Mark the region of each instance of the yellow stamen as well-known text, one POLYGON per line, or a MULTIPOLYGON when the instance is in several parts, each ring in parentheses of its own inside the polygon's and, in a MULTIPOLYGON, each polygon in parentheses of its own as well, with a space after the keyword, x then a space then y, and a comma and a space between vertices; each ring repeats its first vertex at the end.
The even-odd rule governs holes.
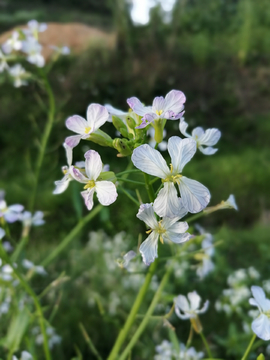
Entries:
POLYGON ((94 180, 90 180, 84 187, 84 189, 87 189, 95 187, 95 181, 94 180))
POLYGON ((87 134, 91 131, 91 127, 86 127, 85 130, 86 135, 87 134))
POLYGON ((147 229, 146 233, 149 234, 152 232, 152 229, 148 230, 147 229))
MULTIPOLYGON (((168 176, 164 179, 162 179, 163 184, 165 182, 170 182, 177 183, 179 186, 180 182, 180 178, 183 176, 180 174, 176 174, 176 175, 170 175, 168 176)), ((170 165, 170 170, 171 174, 173 173, 173 167, 171 163, 170 165)))
POLYGON ((163 110, 158 110, 160 111, 156 110, 156 114, 160 116, 163 112, 163 110))

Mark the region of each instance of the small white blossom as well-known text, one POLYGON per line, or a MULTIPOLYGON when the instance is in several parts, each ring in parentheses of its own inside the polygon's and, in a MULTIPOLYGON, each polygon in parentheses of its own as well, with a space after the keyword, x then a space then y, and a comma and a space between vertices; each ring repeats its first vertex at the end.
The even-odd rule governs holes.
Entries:
POLYGON ((220 138, 221 134, 221 133, 218 129, 212 128, 214 129, 208 129, 205 131, 200 127, 195 128, 192 132, 192 136, 186 132, 188 125, 184 120, 182 117, 179 124, 179 128, 182 134, 189 138, 193 138, 196 141, 198 149, 204 154, 207 155, 211 155, 215 153, 218 149, 211 147, 216 144, 220 138), (207 147, 202 147, 205 146, 207 147))
POLYGON ((42 275, 47 275, 47 273, 44 268, 44 267, 38 265, 38 266, 35 265, 30 261, 26 259, 23 259, 22 263, 23 267, 29 270, 31 270, 36 273, 42 275))
POLYGON ((22 222, 24 227, 36 226, 40 226, 44 224, 45 222, 43 218, 44 217, 44 213, 41 211, 36 211, 32 217, 32 214, 28 211, 24 211, 24 212, 20 214, 19 220, 22 222))
POLYGON ((7 223, 12 223, 20 219, 21 213, 22 212, 24 208, 23 206, 19 204, 16 204, 9 206, 8 207, 5 200, 0 200, 0 218, 3 217, 7 223))
POLYGON ((57 54, 62 55, 69 55, 70 53, 70 48, 68 46, 64 46, 60 47, 52 45, 52 46, 49 47, 54 50, 57 54))
MULTIPOLYGON (((32 355, 28 352, 26 351, 22 351, 21 356, 19 360, 33 360, 33 359, 32 355)), ((12 360, 18 360, 18 358, 14 355, 13 354, 12 360)))
POLYGON ((233 209, 238 210, 238 207, 236 203, 235 198, 233 194, 231 194, 227 200, 222 203, 224 209, 225 208, 235 208, 233 209))
POLYGON ((257 336, 263 340, 267 341, 270 340, 270 300, 266 298, 266 296, 262 288, 258 286, 252 286, 251 289, 254 298, 250 298, 249 301, 250 304, 258 307, 260 313, 259 317, 255 319, 252 323, 251 327, 253 331, 257 336))
POLYGON ((28 37, 34 37, 37 41, 38 37, 38 33, 40 32, 44 32, 47 28, 47 24, 45 23, 39 23, 35 20, 30 20, 28 23, 28 28, 24 29, 23 30, 24 34, 28 37))
POLYGON ((24 79, 26 79, 30 76, 29 75, 26 71, 21 65, 22 64, 15 64, 14 66, 9 68, 8 70, 9 74, 13 79, 13 83, 16 88, 27 85, 29 83, 24 79))
POLYGON ((175 298, 174 297, 175 309, 176 315, 181 319, 185 320, 188 319, 196 318, 198 314, 205 313, 207 310, 209 305, 209 301, 208 300, 206 301, 201 309, 199 309, 201 300, 201 297, 197 294, 196 290, 192 292, 188 293, 187 297, 183 295, 180 295, 175 298))
POLYGON ((167 241, 171 241, 178 244, 186 241, 190 239, 191 235, 188 233, 186 233, 188 226, 187 222, 180 222, 178 221, 181 217, 170 218, 166 217, 159 221, 157 221, 154 213, 153 204, 142 204, 139 209, 139 211, 136 216, 143 221, 148 225, 150 229, 147 233, 151 232, 150 233, 146 240, 142 243, 139 250, 142 254, 143 260, 146 265, 150 265, 158 256, 157 250, 159 237, 162 242, 167 241))
POLYGON ((2 46, 3 51, 7 54, 10 54, 13 50, 18 51, 22 49, 22 41, 18 38, 20 38, 20 35, 18 31, 14 31, 12 34, 12 35, 2 46))
POLYGON ((7 63, 7 58, 0 49, 0 73, 3 72, 3 71, 8 69, 9 67, 7 63))
POLYGON ((81 192, 85 202, 86 207, 90 210, 93 208, 93 196, 96 191, 98 199, 103 206, 107 206, 115 202, 118 195, 117 193, 115 184, 111 181, 106 181, 104 180, 98 181, 98 177, 99 177, 102 171, 103 165, 100 156, 95 150, 90 150, 85 153, 85 170, 86 176, 73 166, 71 166, 71 172, 70 172, 74 179, 81 183, 87 184, 83 187, 87 190, 81 192))
POLYGON ((45 60, 41 53, 42 47, 37 41, 35 38, 28 37, 26 41, 24 41, 22 47, 22 51, 26 53, 28 55, 27 57, 27 61, 30 63, 35 65, 39 67, 43 67, 45 64, 45 60))

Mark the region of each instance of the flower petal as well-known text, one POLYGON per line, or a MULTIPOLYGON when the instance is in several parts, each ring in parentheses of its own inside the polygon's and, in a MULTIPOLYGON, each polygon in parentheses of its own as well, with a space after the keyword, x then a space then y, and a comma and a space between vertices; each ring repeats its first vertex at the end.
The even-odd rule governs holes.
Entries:
POLYGON ((82 183, 86 183, 90 180, 88 178, 83 175, 80 171, 73 166, 71 166, 70 169, 70 175, 77 181, 82 183))
POLYGON ((159 215, 161 217, 168 217, 173 218, 178 216, 182 209, 182 203, 178 197, 177 195, 177 191, 173 183, 171 182, 165 182, 163 187, 159 192, 154 202, 154 209, 155 213, 159 215))
POLYGON ((165 105, 165 101, 164 97, 160 96, 161 97, 157 97, 153 100, 152 111, 154 112, 159 111, 157 112, 162 111, 163 113, 165 105))
POLYGON ((53 194, 59 194, 64 192, 68 187, 69 183, 72 179, 70 178, 69 174, 66 174, 62 179, 54 182, 55 186, 56 186, 53 192, 53 194))
POLYGON ((189 212, 194 213, 200 212, 202 210, 206 207, 210 200, 210 193, 208 189, 203 185, 197 181, 182 176, 180 179, 179 188, 183 204, 183 205, 189 212))
POLYGON ((73 135, 75 136, 70 136, 65 139, 65 144, 71 148, 72 148, 76 147, 79 143, 82 137, 82 135, 73 135))
POLYGON ((194 128, 192 132, 192 136, 193 138, 197 138, 199 141, 200 139, 204 134, 205 133, 202 127, 197 127, 195 128, 194 128))
POLYGON ((270 300, 266 298, 266 297, 265 293, 261 287, 257 286, 252 286, 251 289, 253 296, 261 309, 262 309, 263 312, 265 312, 270 310, 270 300))
POLYGON ((179 310, 183 310, 181 311, 186 312, 190 310, 190 307, 186 297, 184 295, 180 295, 174 298, 175 308, 179 308, 179 310))
POLYGON ((183 117, 180 121, 179 125, 179 129, 181 133, 187 137, 191 137, 191 135, 189 135, 186 131, 188 127, 187 121, 186 123, 184 120, 184 119, 183 117))
POLYGON ((103 167, 100 155, 99 154, 99 153, 94 150, 89 150, 84 154, 85 160, 85 170, 87 175, 90 180, 94 180, 95 181, 97 179, 101 172, 103 167))
POLYGON ((85 129, 89 126, 86 120, 85 119, 78 115, 76 115, 69 117, 66 121, 66 127, 70 130, 77 133, 82 135, 85 133, 85 129))
POLYGON ((201 298, 196 291, 194 291, 189 293, 188 293, 187 297, 188 297, 190 304, 190 310, 194 311, 198 309, 199 309, 200 304, 201 300, 201 298))
POLYGON ((112 115, 116 115, 118 117, 122 119, 125 119, 126 115, 127 117, 128 112, 125 112, 121 110, 115 108, 111 105, 110 104, 106 104, 104 105, 106 109, 107 109, 109 113, 109 117, 107 121, 112 122, 112 115))
POLYGON ((88 124, 87 126, 91 128, 92 131, 96 131, 101 126, 109 119, 109 114, 107 109, 103 106, 99 104, 92 104, 88 107, 87 112, 87 120, 88 124))
POLYGON ((200 146, 198 147, 201 152, 205 155, 211 155, 215 154, 218 150, 218 149, 212 147, 208 147, 202 148, 204 147, 200 146))
POLYGON ((155 232, 153 231, 141 245, 139 249, 140 253, 141 253, 143 260, 146 265, 150 265, 158 256, 157 250, 158 242, 159 235, 155 232))
POLYGON ((144 116, 146 114, 153 111, 151 107, 147 107, 143 105, 137 97, 132 97, 128 99, 127 98, 127 102, 130 107, 136 114, 140 116, 144 116))
POLYGON ((157 220, 154 213, 153 204, 151 203, 147 203, 145 204, 141 204, 141 205, 138 212, 136 216, 147 224, 150 229, 154 229, 158 224, 157 225, 157 220))
POLYGON ((181 173, 185 165, 189 162, 196 152, 196 144, 195 140, 191 138, 181 139, 180 137, 174 136, 168 139, 168 151, 171 157, 171 161, 173 168, 173 174, 177 174, 181 173))
POLYGON ((221 132, 217 129, 213 128, 211 129, 207 129, 203 136, 199 139, 200 146, 201 145, 212 146, 216 144, 219 140, 221 136, 221 132))
POLYGON ((115 184, 110 181, 97 181, 95 186, 97 195, 99 201, 103 206, 107 206, 111 204, 116 201, 118 195, 117 193, 115 184))
POLYGON ((260 314, 260 316, 252 322, 251 328, 256 335, 263 340, 267 341, 270 340, 270 321, 268 317, 264 314, 260 314))
POLYGON ((148 144, 144 144, 134 149, 131 159, 135 167, 148 174, 161 178, 165 179, 170 173, 169 169, 164 159, 160 153, 156 150, 151 148, 148 144))
POLYGON ((93 201, 93 197, 95 190, 95 188, 91 188, 90 190, 90 188, 86 190, 81 192, 82 197, 84 198, 85 204, 88 210, 90 210, 92 209, 94 204, 93 201))
POLYGON ((185 101, 186 101, 186 98, 183 92, 178 90, 172 90, 166 95, 165 100, 165 106, 164 111, 169 110, 173 111, 176 115, 177 114, 183 110, 185 101))
POLYGON ((8 207, 9 211, 15 212, 19 213, 17 212, 22 212, 24 208, 24 206, 20 204, 15 204, 13 205, 12 205, 8 207))
POLYGON ((185 234, 178 232, 178 231, 177 227, 179 227, 181 230, 181 226, 177 226, 180 223, 176 223, 178 224, 175 224, 176 231, 170 230, 163 234, 162 236, 165 241, 171 241, 177 244, 179 244, 188 241, 191 237, 192 236, 188 233, 183 233, 185 234))
POLYGON ((67 163, 69 167, 72 165, 73 149, 73 147, 71 147, 66 143, 63 144, 63 145, 66 151, 67 163))
POLYGON ((207 300, 204 304, 202 308, 201 309, 196 311, 197 314, 205 313, 207 310, 209 306, 209 301, 207 300))

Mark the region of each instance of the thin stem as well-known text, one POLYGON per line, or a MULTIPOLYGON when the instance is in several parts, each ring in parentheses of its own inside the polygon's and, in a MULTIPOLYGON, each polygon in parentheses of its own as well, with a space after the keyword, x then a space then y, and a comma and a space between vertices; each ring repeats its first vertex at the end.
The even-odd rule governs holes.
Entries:
POLYGON ((55 101, 53 93, 51 87, 45 74, 46 73, 42 73, 43 78, 45 87, 49 100, 49 104, 48 117, 46 125, 43 134, 43 136, 41 141, 41 145, 37 161, 36 166, 34 177, 34 181, 32 194, 30 198, 30 202, 29 206, 30 212, 34 212, 33 211, 35 204, 37 189, 40 172, 44 158, 45 153, 48 141, 53 125, 55 114, 55 101))
POLYGON ((150 183, 149 179, 149 175, 145 173, 144 174, 145 181, 145 185, 150 201, 153 202, 154 202, 155 198, 155 196, 153 188, 151 184, 150 183))
POLYGON ((82 323, 79 323, 79 327, 85 340, 89 347, 89 348, 94 355, 95 355, 98 360, 102 360, 102 358, 95 347, 90 337, 82 323))
POLYGON ((141 171, 137 169, 130 169, 132 170, 127 170, 117 173, 116 176, 127 174, 135 172, 140 172, 141 174, 141 171))
POLYGON ((199 333, 202 339, 204 344, 209 358, 212 359, 213 357, 211 353, 211 351, 209 347, 208 343, 202 331, 199 333))
POLYGON ((250 351, 255 340, 257 336, 255 335, 257 334, 254 334, 244 354, 241 360, 246 360, 250 351))
POLYGON ((120 188, 122 192, 132 201, 138 206, 140 206, 140 203, 127 191, 122 187, 120 186, 118 186, 119 190, 120 188))
POLYGON ((113 348, 107 360, 111 360, 118 359, 118 354, 121 347, 126 338, 131 327, 136 317, 136 315, 145 296, 153 276, 157 267, 158 262, 157 258, 151 265, 147 274, 144 283, 140 289, 136 299, 123 327, 120 331, 117 338, 113 348))
POLYGON ((45 327, 45 323, 43 314, 41 306, 39 302, 38 298, 29 285, 24 279, 13 265, 11 261, 1 245, 0 248, 1 257, 6 263, 10 265, 21 284, 29 295, 32 297, 35 306, 37 311, 40 324, 40 326, 43 338, 43 346, 46 360, 51 360, 50 349, 49 351, 48 340, 47 335, 45 327))
POLYGON ((149 321, 162 293, 163 289, 167 282, 169 278, 170 274, 172 270, 172 266, 169 266, 167 270, 162 279, 160 284, 148 309, 143 320, 132 337, 129 343, 120 357, 119 360, 125 360, 136 343, 144 330, 149 321))
POLYGON ((120 181, 131 183, 139 185, 143 185, 144 187, 145 183, 141 182, 128 179, 124 178, 120 178, 122 177, 118 178, 117 176, 117 180, 120 181))
POLYGON ((101 211, 102 207, 100 204, 97 206, 88 214, 76 225, 53 251, 44 259, 41 263, 42 266, 46 266, 60 254, 66 247, 75 237, 86 224, 91 220, 101 211))

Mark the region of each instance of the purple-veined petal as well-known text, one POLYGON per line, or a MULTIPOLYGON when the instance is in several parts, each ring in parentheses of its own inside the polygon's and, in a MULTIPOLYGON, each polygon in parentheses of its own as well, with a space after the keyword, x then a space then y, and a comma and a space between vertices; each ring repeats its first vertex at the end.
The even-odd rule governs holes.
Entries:
POLYGON ((99 154, 99 153, 94 150, 89 150, 84 154, 85 158, 85 170, 87 175, 90 180, 96 180, 100 174, 102 170, 103 165, 102 164, 101 158, 99 154))
POLYGON ((71 148, 72 148, 76 147, 79 143, 82 137, 82 135, 73 135, 75 136, 70 136, 65 139, 65 144, 71 148))
POLYGON ((81 135, 85 134, 85 129, 89 126, 86 120, 80 116, 79 115, 75 115, 70 117, 66 120, 66 127, 70 130, 81 135))
POLYGON ((118 195, 117 193, 115 184, 110 181, 97 181, 95 185, 97 196, 99 201, 102 205, 107 206, 115 202, 118 195))
POLYGON ((186 131, 188 127, 187 121, 186 123, 184 120, 184 118, 182 118, 179 123, 179 129, 181 133, 187 137, 191 137, 191 135, 186 132, 186 131))
POLYGON ((147 266, 151 264, 158 256, 157 250, 158 242, 159 235, 153 231, 141 245, 139 249, 140 252, 142 256, 144 262, 147 266))
POLYGON ((195 310, 199 309, 200 304, 201 300, 201 297, 196 293, 198 292, 195 291, 188 293, 187 297, 188 297, 190 304, 190 310, 194 311, 195 310))
POLYGON ((55 186, 56 186, 53 192, 53 194, 59 194, 64 192, 68 187, 69 183, 72 179, 69 175, 70 174, 65 174, 65 176, 60 180, 54 182, 55 186))
POLYGON ((63 145, 66 151, 67 163, 69 167, 72 165, 73 149, 74 148, 70 147, 67 143, 64 143, 63 145))
POLYGON ((183 205, 189 212, 194 213, 200 212, 202 210, 207 206, 210 200, 210 193, 208 189, 203 185, 197 181, 182 176, 180 179, 179 188, 183 204, 183 205))
POLYGON ((103 106, 99 104, 90 104, 87 110, 87 120, 88 124, 87 126, 91 128, 92 131, 91 132, 95 131, 98 129, 108 120, 109 116, 108 110, 103 106))
POLYGON ((196 142, 191 138, 181 139, 180 137, 174 136, 168 139, 168 151, 171 157, 171 161, 173 168, 173 174, 177 174, 181 173, 185 165, 189 162, 196 152, 196 142))
POLYGON ((146 204, 141 204, 138 212, 136 216, 147 224, 150 229, 154 229, 157 225, 158 226, 157 220, 154 213, 153 205, 152 203, 148 203, 146 204))
POLYGON ((79 168, 85 168, 85 161, 77 161, 79 162, 75 162, 75 166, 79 168))
POLYGON ((85 204, 88 210, 90 211, 93 207, 94 203, 93 202, 93 196, 95 191, 95 187, 93 187, 81 192, 82 197, 84 198, 85 204))
POLYGON ((144 116, 146 114, 153 111, 151 107, 147 107, 142 104, 139 99, 135 97, 130 97, 132 98, 127 99, 127 102, 130 107, 136 114, 140 116, 144 116))
POLYGON ((161 97, 157 97, 153 100, 152 111, 154 112, 158 112, 162 111, 163 113, 165 105, 165 101, 164 97, 160 96, 161 97))
POLYGON ((215 145, 219 140, 221 136, 221 132, 217 129, 213 128, 211 129, 207 129, 204 134, 204 136, 203 134, 199 140, 200 145, 211 146, 215 145))
POLYGON ((260 314, 258 318, 253 321, 251 327, 254 333, 261 339, 265 341, 266 341, 270 340, 270 319, 264 314, 260 314))
POLYGON ((183 110, 185 101, 186 101, 186 97, 185 97, 184 93, 178 90, 172 90, 166 95, 165 100, 165 106, 164 111, 169 110, 173 111, 176 114, 180 113, 183 110))
POLYGON ((160 153, 156 150, 151 148, 147 143, 136 148, 133 152, 131 159, 135 167, 148 174, 164 179, 171 173, 164 159, 160 153))
POLYGON ((70 175, 77 181, 82 183, 86 183, 90 180, 88 178, 83 175, 80 171, 73 166, 71 166, 70 169, 70 175))
POLYGON ((177 191, 173 183, 171 182, 165 182, 163 187, 159 192, 154 202, 154 210, 156 214, 157 214, 161 217, 166 217, 173 218, 178 216, 182 209, 182 206, 180 200, 177 195, 177 191))
POLYGON ((192 137, 197 139, 200 140, 200 139, 205 133, 202 127, 195 127, 197 128, 193 129, 192 133, 192 137))
POLYGON ((201 146, 199 146, 198 149, 205 155, 211 155, 215 154, 218 150, 217 148, 209 147, 205 147, 205 148, 201 146))
POLYGON ((150 124, 156 119, 159 117, 156 114, 152 113, 148 113, 140 120, 142 121, 140 125, 136 127, 136 129, 140 129, 144 128, 150 124))
MULTIPOLYGON (((191 237, 192 236, 188 233, 182 233, 173 231, 173 227, 172 230, 169 230, 165 233, 162 236, 165 241, 171 241, 177 244, 179 244, 188 241, 191 237)), ((179 223, 177 223, 175 227, 176 228, 179 223)))
POLYGON ((253 296, 261 309, 262 309, 263 312, 269 311, 270 309, 270 300, 266 298, 266 296, 262 288, 258 286, 252 286, 251 289, 253 296))

